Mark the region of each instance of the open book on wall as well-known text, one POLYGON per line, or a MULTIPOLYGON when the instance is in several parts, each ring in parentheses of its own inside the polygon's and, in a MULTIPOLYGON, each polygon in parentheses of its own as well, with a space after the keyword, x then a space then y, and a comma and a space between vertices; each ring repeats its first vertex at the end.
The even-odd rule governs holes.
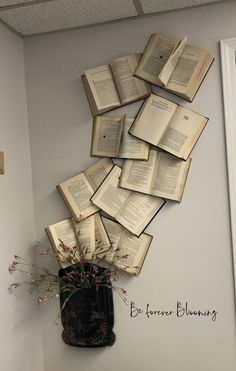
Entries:
MULTIPOLYGON (((71 218, 66 219, 51 225, 46 228, 46 232, 54 250, 56 253, 60 253, 62 259, 58 260, 60 266, 64 268, 70 264, 66 259, 66 256, 61 246, 61 240, 67 247, 74 247, 79 244, 84 254, 85 259, 88 260, 92 258, 92 256, 108 250, 110 248, 111 244, 103 222, 98 212, 93 215, 78 223, 77 223, 71 218)), ((76 257, 79 262, 82 256, 78 253, 76 253, 76 257)))
POLYGON ((129 134, 129 131, 134 119, 128 118, 124 115, 123 116, 117 117, 98 116, 94 118, 93 125, 93 130, 91 148, 91 156, 97 156, 119 158, 142 159, 148 159, 149 153, 149 144, 129 134))
POLYGON ((150 234, 143 233, 138 237, 134 235, 118 223, 102 216, 102 219, 112 245, 111 252, 107 252, 105 255, 105 260, 110 263, 114 264, 116 266, 120 269, 125 271, 131 274, 138 275, 140 272, 144 262, 147 253, 153 238, 150 234), (126 259, 120 257, 125 255, 127 255, 126 259))
POLYGON ((0 175, 4 174, 4 152, 0 151, 0 175))
POLYGON ((104 211, 109 215, 113 217, 122 225, 131 232, 137 236, 140 236, 141 234, 157 213, 161 209, 165 202, 164 200, 158 197, 143 194, 118 187, 121 173, 121 168, 115 164, 113 168, 104 180, 91 199, 91 200, 96 206, 104 211))
POLYGON ((115 59, 110 65, 104 65, 84 71, 86 72, 81 76, 90 107, 93 116, 97 115, 147 97, 151 92, 150 84, 140 79, 133 76, 135 70, 141 58, 141 54, 133 54, 115 59))
POLYGON ((79 174, 68 179, 57 186, 57 189, 61 195, 74 219, 77 222, 93 214, 99 210, 95 205, 91 203, 90 199, 93 194, 102 182, 113 166, 112 160, 108 158, 104 158, 88 168, 84 171, 79 174))
POLYGON ((153 33, 148 43, 141 59, 135 71, 135 75, 147 81, 164 88, 169 91, 187 100, 192 101, 210 67, 214 59, 208 50, 206 49, 193 46, 187 43, 187 36, 181 39, 177 39, 160 33, 153 33))
POLYGON ((171 155, 165 152, 153 149, 151 149, 149 159, 148 161, 132 160, 125 160, 122 170, 120 178, 119 186, 123 188, 159 197, 180 202, 182 197, 191 161, 190 157, 187 161, 178 159, 171 155))
POLYGON ((167 99, 154 94, 152 94, 143 104, 130 130, 131 134, 168 152, 179 158, 186 160, 190 154, 193 148, 206 125, 209 119, 200 114, 195 112, 184 106, 179 105, 167 99))

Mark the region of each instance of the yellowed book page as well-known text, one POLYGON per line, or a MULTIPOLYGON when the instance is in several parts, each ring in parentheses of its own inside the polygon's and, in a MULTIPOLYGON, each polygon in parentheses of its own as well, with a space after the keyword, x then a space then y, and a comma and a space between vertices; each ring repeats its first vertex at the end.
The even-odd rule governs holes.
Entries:
POLYGON ((184 49, 187 43, 187 37, 185 36, 180 42, 178 46, 169 58, 159 75, 159 77, 160 81, 163 83, 164 87, 168 82, 172 73, 173 73, 174 69, 175 68, 184 49))
POLYGON ((90 199, 93 195, 94 191, 87 179, 84 173, 75 176, 65 181, 58 186, 60 189, 60 193, 62 193, 63 198, 66 202, 67 205, 72 213, 74 217, 77 222, 89 216, 98 211, 98 208, 91 203, 90 199))
POLYGON ((110 216, 114 217, 124 204, 130 195, 131 192, 127 190, 118 187, 121 172, 121 168, 115 165, 112 170, 98 189, 97 191, 91 199, 94 204, 95 205, 100 208, 104 211, 110 216))
POLYGON ((4 174, 4 152, 0 151, 0 175, 4 174))
POLYGON ((116 117, 98 116, 94 119, 93 128, 93 134, 92 139, 91 154, 96 156, 109 157, 119 157, 119 149, 123 131, 123 127, 124 117, 116 117))
POLYGON ((139 138, 152 144, 156 146, 159 142, 167 126, 177 107, 177 104, 159 96, 152 94, 147 100, 141 114, 137 118, 131 128, 130 133, 139 138))
POLYGON ((127 103, 141 98, 146 96, 150 94, 151 92, 150 84, 134 76, 133 75, 136 68, 141 58, 141 54, 136 53, 138 54, 134 54, 118 58, 111 63, 111 68, 119 96, 122 104, 126 104, 127 103))
POLYGON ((121 105, 120 99, 119 98, 114 80, 112 75, 111 70, 109 65, 103 65, 98 67, 90 69, 85 71, 85 75, 90 88, 92 94, 99 110, 107 109, 117 107, 121 105))
POLYGON ((119 248, 118 252, 113 256, 115 261, 118 254, 118 258, 115 264, 119 268, 126 271, 126 272, 132 274, 137 275, 139 274, 145 258, 152 239, 152 237, 146 234, 141 234, 139 238, 133 234, 124 228, 123 227, 123 232, 121 238, 119 242, 119 248), (125 256, 126 254, 127 258, 123 258, 119 259, 119 256, 125 256))
POLYGON ((181 94, 186 94, 191 84, 194 84, 194 80, 198 77, 200 71, 203 65, 208 52, 207 50, 194 47, 190 45, 186 45, 178 62, 166 86, 166 88, 170 90, 175 91, 181 94))
POLYGON ((150 40, 145 50, 138 66, 134 74, 154 84, 160 85, 162 84, 158 77, 162 70, 165 64, 176 47, 178 43, 178 40, 170 37, 163 34, 156 33, 152 35, 150 40))
POLYGON ((111 242, 107 233, 103 222, 101 217, 99 213, 95 213, 97 214, 94 214, 95 222, 95 247, 96 245, 95 255, 108 250, 111 246, 111 242))
POLYGON ((171 155, 167 153, 158 151, 158 156, 155 171, 153 177, 152 189, 151 194, 167 199, 175 201, 180 201, 182 197, 183 189, 183 184, 185 184, 187 175, 186 169, 190 168, 189 167, 189 160, 185 161, 178 159, 171 155))
MULTIPOLYGON (((84 75, 81 76, 82 81, 85 91, 88 101, 91 111, 92 115, 95 116, 98 114, 103 112, 103 110, 98 110, 97 105, 95 101, 94 97, 91 91, 90 86, 88 83, 87 79, 88 78, 84 75)), ((106 112, 106 109, 105 110, 106 112)))
POLYGON ((147 161, 149 154, 149 144, 137 138, 130 134, 129 133, 130 128, 134 121, 134 119, 129 118, 125 118, 123 130, 122 139, 120 147, 119 157, 121 158, 138 159, 146 159, 147 161))
POLYGON ((82 255, 82 257, 83 257, 87 260, 91 259, 95 251, 95 219, 94 215, 93 215, 81 221, 82 222, 77 223, 73 220, 74 227, 82 255))
POLYGON ((151 189, 152 179, 155 167, 155 163, 157 158, 157 151, 153 150, 150 150, 149 158, 148 161, 138 160, 126 160, 123 166, 119 186, 125 188, 144 193, 151 194, 151 189))
POLYGON ((187 159, 194 146, 206 124, 209 120, 207 118, 186 108, 182 106, 178 106, 164 134, 159 143, 158 147, 163 149, 167 151, 180 158, 187 159))
POLYGON ((85 176, 93 190, 93 194, 100 185, 112 168, 114 164, 110 158, 105 158, 99 161, 98 161, 94 164, 84 171, 85 176))
POLYGON ((111 262, 113 261, 115 254, 116 250, 118 247, 119 241, 121 237, 123 229, 123 228, 120 224, 109 219, 105 217, 101 217, 103 222, 110 241, 111 243, 110 251, 105 254, 104 257, 106 261, 111 262))
POLYGON ((136 192, 132 192, 132 193, 127 201, 116 216, 116 220, 132 233, 138 236, 141 234, 147 225, 152 219, 161 207, 163 206, 164 202, 160 197, 151 196, 136 192))
MULTIPOLYGON (((51 225, 46 229, 47 231, 48 236, 53 246, 55 252, 58 253, 60 252, 60 260, 62 261, 58 261, 60 266, 63 268, 71 264, 66 261, 66 256, 61 246, 60 245, 60 240, 67 246, 72 248, 77 246, 77 241, 76 234, 74 228, 73 223, 71 218, 60 221, 60 222, 51 225), (64 255, 64 260, 63 258, 64 255)), ((80 258, 78 254, 75 254, 79 262, 80 258)))

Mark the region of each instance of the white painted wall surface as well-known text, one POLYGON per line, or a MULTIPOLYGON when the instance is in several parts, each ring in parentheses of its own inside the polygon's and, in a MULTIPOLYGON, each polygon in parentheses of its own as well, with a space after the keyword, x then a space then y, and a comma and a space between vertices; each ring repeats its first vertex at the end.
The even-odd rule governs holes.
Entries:
POLYGON ((37 305, 33 303, 32 298, 23 290, 16 291, 15 294, 9 295, 8 290, 8 285, 16 280, 16 276, 10 277, 8 267, 15 254, 29 257, 34 255, 32 246, 35 240, 35 229, 32 186, 32 178, 29 139, 25 82, 23 43, 21 39, 0 25, 0 110, 1 114, 0 127, 0 147, 5 153, 5 175, 0 176, 0 227, 1 251, 0 290, 1 294, 0 315, 0 343, 0 370, 5 371, 43 371, 43 357, 41 343, 40 327, 38 321, 39 313, 37 305))
MULTIPOLYGON (((123 370, 148 371, 234 371, 236 364, 235 324, 232 261, 230 235, 224 128, 220 68, 219 39, 236 36, 235 24, 236 2, 222 3, 155 16, 75 31, 34 37, 25 40, 26 73, 35 206, 37 236, 45 246, 49 246, 44 230, 46 226, 68 216, 67 210, 55 189, 57 184, 97 161, 89 156, 92 122, 91 116, 80 78, 85 69, 109 62, 114 58, 134 52, 142 51, 151 33, 158 31, 168 32, 173 35, 188 34, 191 43, 209 48, 215 57, 215 62, 190 108, 209 116, 210 120, 192 155, 193 160, 183 199, 181 204, 167 204, 148 228, 148 232, 155 236, 139 278, 123 278, 119 284, 128 290, 129 296, 141 309, 148 303, 155 309, 175 309, 177 301, 188 302, 191 309, 214 309, 218 311, 215 323, 209 318, 169 318, 155 317, 147 319, 144 315, 130 319, 129 310, 115 295, 115 332, 118 340, 112 348, 86 350, 73 348, 65 345, 60 338, 61 327, 54 328, 53 320, 58 310, 58 302, 48 303, 42 308, 42 327, 45 364, 45 371, 72 371, 76 370, 119 371, 123 370)), ((120 111, 134 115, 141 103, 136 103, 120 111)), ((161 93, 177 100, 173 96, 161 93)))

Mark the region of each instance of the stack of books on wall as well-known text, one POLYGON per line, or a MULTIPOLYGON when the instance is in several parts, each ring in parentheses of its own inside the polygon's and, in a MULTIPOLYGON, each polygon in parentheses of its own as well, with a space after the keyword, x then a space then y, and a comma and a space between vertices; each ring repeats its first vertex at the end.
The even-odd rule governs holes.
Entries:
POLYGON ((104 65, 85 71, 82 79, 93 117, 93 126, 90 155, 102 158, 91 166, 59 184, 57 188, 71 215, 70 218, 51 225, 47 228, 47 233, 55 251, 61 248, 60 241, 69 246, 74 246, 78 243, 85 248, 87 260, 96 254, 125 271, 135 275, 139 274, 153 237, 144 231, 166 202, 181 202, 191 163, 190 154, 209 120, 205 116, 159 95, 152 93, 151 84, 157 85, 191 102, 197 92, 213 60, 208 50, 188 45, 187 38, 177 39, 157 33, 152 35, 142 55, 138 53, 115 59, 110 65, 104 65), (103 113, 141 99, 145 99, 136 117, 129 118, 124 114, 120 116, 102 116, 103 113), (115 164, 112 159, 124 159, 122 167, 115 164), (129 257, 124 261, 116 258, 120 254, 129 257), (100 250, 96 249, 99 241, 100 250))

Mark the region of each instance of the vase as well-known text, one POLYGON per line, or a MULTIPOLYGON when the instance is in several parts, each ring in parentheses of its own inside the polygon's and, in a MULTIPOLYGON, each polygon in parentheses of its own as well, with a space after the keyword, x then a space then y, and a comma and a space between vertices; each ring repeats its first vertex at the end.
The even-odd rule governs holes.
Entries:
MULTIPOLYGON (((106 285, 111 286, 110 280, 106 278, 102 285, 81 289, 69 297, 70 292, 60 290, 60 296, 61 318, 63 328, 62 339, 66 344, 79 347, 100 347, 114 344, 115 339, 115 335, 112 330, 114 325, 114 315, 113 296, 112 289, 106 285)), ((77 265, 73 265, 60 270, 58 274, 59 274, 60 281, 70 272, 76 269, 77 265)), ((83 266, 86 272, 96 267, 98 274, 103 274, 106 269, 87 263, 83 266)))

